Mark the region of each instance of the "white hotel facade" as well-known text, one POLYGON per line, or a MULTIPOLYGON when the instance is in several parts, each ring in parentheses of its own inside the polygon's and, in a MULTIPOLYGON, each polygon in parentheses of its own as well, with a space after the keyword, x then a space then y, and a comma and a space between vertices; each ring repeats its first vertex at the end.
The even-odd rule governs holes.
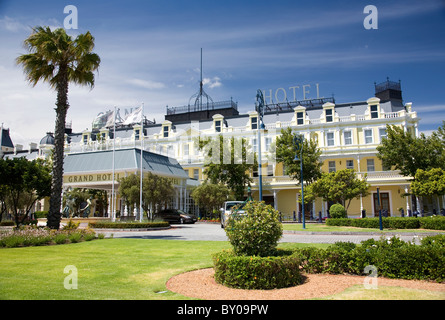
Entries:
MULTIPOLYGON (((263 200, 272 205, 285 216, 292 216, 294 211, 299 212, 297 201, 301 191, 299 183, 284 174, 283 164, 274 161, 273 146, 282 129, 290 127, 293 132, 303 134, 305 138, 315 140, 322 152, 323 171, 327 172, 348 168, 354 169, 359 177, 367 176, 367 180, 371 187, 369 196, 353 200, 348 210, 348 216, 360 216, 364 209, 369 217, 376 215, 376 191, 379 186, 383 209, 388 210, 388 216, 400 216, 400 207, 406 212, 415 209, 418 204, 412 201, 412 197, 403 195, 409 192, 410 182, 397 171, 382 167, 381 161, 377 157, 377 147, 386 133, 386 125, 396 125, 413 135, 417 136, 419 119, 411 104, 402 102, 400 82, 388 81, 375 86, 375 95, 363 101, 337 104, 333 98, 322 98, 267 105, 263 119, 266 129, 261 136, 261 147, 263 163, 263 200)), ((258 113, 254 110, 239 115, 237 103, 233 101, 214 102, 203 91, 201 86, 201 94, 196 96, 195 104, 174 108, 167 107, 167 113, 162 123, 145 122, 143 130, 140 123, 120 126, 114 132, 113 127, 106 127, 104 120, 96 119, 92 130, 86 130, 80 133, 67 133, 65 151, 67 155, 79 153, 92 153, 115 149, 142 148, 151 154, 162 155, 177 161, 185 171, 187 178, 176 179, 177 198, 173 201, 172 206, 197 214, 197 209, 190 197, 190 190, 204 180, 203 172, 205 160, 204 152, 200 152, 195 137, 217 137, 222 134, 224 138, 246 138, 256 153, 258 148, 258 113)), ((318 216, 320 210, 325 217, 329 204, 318 198, 312 205, 313 216, 318 216)), ((87 187, 88 183, 72 183, 73 179, 71 172, 65 172, 65 187, 87 187)), ((253 181, 252 188, 254 198, 258 199, 258 181, 257 172, 252 172, 253 181)), ((101 186, 92 181, 92 185, 110 190, 111 180, 104 180, 101 186)), ((127 170, 120 170, 120 176, 135 172, 135 168, 127 170)), ((431 212, 432 204, 424 200, 424 209, 431 212)), ((118 198, 117 208, 123 209, 123 201, 118 198)), ((77 177, 83 173, 76 172, 77 177)))

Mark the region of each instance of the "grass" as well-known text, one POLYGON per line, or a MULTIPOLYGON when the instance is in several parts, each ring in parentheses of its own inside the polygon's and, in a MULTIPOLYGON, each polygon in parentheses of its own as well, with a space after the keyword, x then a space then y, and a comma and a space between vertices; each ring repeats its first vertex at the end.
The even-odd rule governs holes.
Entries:
MULTIPOLYGON (((65 300, 133 300, 137 299, 152 300, 175 299, 173 300, 190 299, 181 295, 168 291, 165 285, 168 279, 177 274, 187 271, 212 266, 211 255, 221 250, 230 248, 229 242, 217 241, 193 241, 130 239, 106 239, 72 244, 33 247, 11 248, 0 249, 0 300, 14 299, 19 300, 50 300, 54 299, 65 300), (69 274, 64 274, 64 268, 68 265, 76 266, 78 273, 78 289, 67 290, 64 286, 64 280, 69 274)), ((443 299, 443 293, 393 287, 381 287, 377 290, 366 290, 359 286, 355 286, 335 295, 326 297, 330 299, 443 299)), ((279 248, 292 248, 310 246, 325 248, 329 244, 310 244, 280 243, 279 248)))
POLYGON ((303 229, 301 223, 283 223, 283 230, 294 231, 317 232, 374 232, 381 233, 390 232, 405 233, 409 232, 416 233, 427 233, 431 232, 438 233, 442 232, 445 233, 445 231, 439 230, 411 229, 389 229, 385 228, 381 231, 377 228, 362 228, 343 226, 329 226, 324 223, 323 224, 315 223, 305 223, 305 229, 303 229))
POLYGON ((84 300, 117 299, 121 300, 132 299, 188 299, 184 296, 168 291, 164 293, 156 293, 167 290, 165 284, 170 277, 186 271, 212 266, 211 254, 230 247, 229 242, 213 241, 186 241, 131 239, 105 239, 95 241, 53 246, 14 248, 0 249, 0 299, 32 300, 37 299, 84 300), (64 278, 72 274, 64 274, 64 268, 68 265, 76 266, 78 273, 78 289, 68 290, 64 288, 64 278))

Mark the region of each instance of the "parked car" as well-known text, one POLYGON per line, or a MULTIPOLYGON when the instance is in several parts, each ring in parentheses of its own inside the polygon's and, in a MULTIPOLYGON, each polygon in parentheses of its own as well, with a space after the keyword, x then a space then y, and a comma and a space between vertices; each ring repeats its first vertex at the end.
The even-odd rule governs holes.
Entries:
POLYGON ((186 213, 181 210, 175 209, 166 209, 158 212, 154 214, 154 218, 157 219, 161 219, 170 223, 182 223, 180 224, 187 223, 194 223, 198 220, 197 219, 194 215, 190 215, 186 213))
POLYGON ((225 228, 226 224, 227 224, 227 220, 232 213, 233 213, 233 208, 234 210, 236 206, 238 209, 237 213, 240 214, 244 214, 244 210, 243 209, 245 202, 243 201, 226 201, 228 202, 224 202, 223 207, 220 209, 221 213, 221 228, 225 228))

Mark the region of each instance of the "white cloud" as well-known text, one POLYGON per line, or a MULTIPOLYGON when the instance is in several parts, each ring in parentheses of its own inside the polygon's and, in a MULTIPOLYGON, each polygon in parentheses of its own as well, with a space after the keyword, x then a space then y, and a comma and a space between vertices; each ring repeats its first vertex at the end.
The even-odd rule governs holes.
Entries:
POLYGON ((214 77, 212 78, 204 78, 203 81, 203 85, 206 86, 207 86, 212 89, 215 88, 222 86, 221 79, 218 77, 214 77))
POLYGON ((160 82, 153 81, 149 80, 146 80, 134 78, 132 79, 127 79, 126 82, 133 85, 141 87, 147 89, 151 90, 156 89, 162 89, 166 87, 164 83, 160 82))
POLYGON ((32 29, 31 28, 15 19, 11 18, 7 16, 2 17, 4 18, 0 18, 0 28, 15 33, 23 31, 29 31, 32 29))

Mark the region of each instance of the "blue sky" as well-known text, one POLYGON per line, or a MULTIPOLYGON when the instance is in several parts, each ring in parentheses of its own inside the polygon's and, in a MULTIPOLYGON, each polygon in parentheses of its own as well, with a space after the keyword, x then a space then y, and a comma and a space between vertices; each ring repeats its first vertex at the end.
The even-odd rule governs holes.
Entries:
MULTIPOLYGON (((95 51, 102 59, 94 90, 71 85, 69 95, 70 108, 67 117, 76 132, 89 128, 93 119, 99 112, 118 107, 123 108, 134 107, 144 103, 146 116, 159 122, 164 121, 165 107, 186 105, 191 97, 199 88, 200 47, 204 49, 203 74, 206 92, 216 101, 232 99, 238 101, 240 111, 245 112, 254 109, 256 89, 275 92, 279 88, 286 88, 288 100, 293 100, 293 93, 290 87, 301 86, 296 91, 297 99, 303 99, 302 85, 310 84, 308 97, 315 98, 317 82, 320 96, 334 96, 337 103, 367 100, 374 95, 374 82, 384 82, 388 76, 393 81, 401 80, 404 102, 413 102, 413 107, 421 119, 420 130, 426 132, 437 129, 445 117, 445 2, 440 0, 412 1, 376 1, 372 0, 338 1, 199 1, 195 0, 181 1, 58 1, 42 0, 38 1, 0 0, 0 122, 10 128, 13 142, 23 144, 39 141, 47 131, 54 131, 54 106, 56 94, 44 83, 33 88, 26 83, 21 69, 13 63, 16 57, 25 52, 21 44, 30 33, 31 27, 39 25, 62 27, 66 16, 63 12, 65 5, 74 5, 78 10, 78 29, 67 31, 72 35, 90 31, 96 39, 95 51), (366 15, 363 10, 368 3, 378 8, 378 30, 366 30, 363 25, 366 15)), ((283 99, 281 91, 277 98, 283 99)))

